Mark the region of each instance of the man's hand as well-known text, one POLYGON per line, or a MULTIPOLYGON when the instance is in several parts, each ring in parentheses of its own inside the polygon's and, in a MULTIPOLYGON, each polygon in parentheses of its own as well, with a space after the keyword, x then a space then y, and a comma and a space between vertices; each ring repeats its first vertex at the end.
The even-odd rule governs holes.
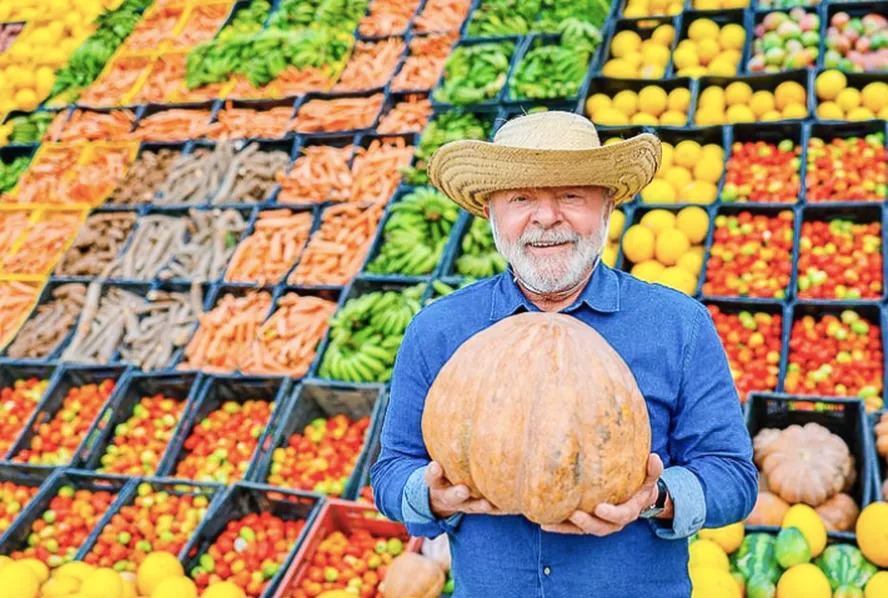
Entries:
POLYGON ((446 518, 458 512, 480 514, 495 514, 495 509, 486 499, 470 499, 470 493, 468 487, 464 485, 452 485, 444 476, 443 468, 437 462, 433 461, 427 466, 424 478, 430 489, 430 505, 432 513, 440 518, 446 518))
MULTIPOLYGON (((662 462, 657 454, 652 453, 649 458, 646 478, 639 491, 625 502, 619 505, 615 505, 604 503, 597 505, 592 515, 581 511, 575 511, 566 522, 550 525, 543 525, 542 530, 549 532, 575 534, 589 534, 599 536, 605 536, 620 531, 627 525, 638 519, 640 512, 655 502, 658 494, 657 487, 657 482, 664 469, 662 462)), ((667 498, 667 508, 666 513, 671 516, 671 503, 667 498)))

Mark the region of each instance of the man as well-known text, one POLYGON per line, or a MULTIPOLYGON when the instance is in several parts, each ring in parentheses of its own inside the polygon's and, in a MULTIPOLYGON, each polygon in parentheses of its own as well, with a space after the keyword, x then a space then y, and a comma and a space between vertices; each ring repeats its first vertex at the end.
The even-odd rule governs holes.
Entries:
POLYGON ((557 111, 521 116, 503 125, 492 142, 458 141, 445 145, 431 158, 428 169, 431 182, 476 217, 489 218, 496 245, 509 263, 508 272, 476 283, 438 300, 418 314, 407 330, 394 369, 380 455, 371 472, 376 501, 383 515, 405 523, 411 535, 430 537, 448 533, 457 598, 619 596, 689 597, 687 538, 703 527, 719 527, 746 519, 757 497, 757 474, 739 400, 720 339, 705 307, 686 295, 660 285, 648 284, 601 262, 611 211, 650 183, 660 163, 659 139, 647 133, 603 147, 593 124, 579 115, 557 111), (622 505, 600 505, 591 513, 576 513, 562 524, 541 527, 520 516, 498 514, 488 501, 469 499, 465 486, 452 486, 426 452, 420 429, 425 397, 440 368, 463 342, 499 320, 522 310, 561 311, 591 325, 617 350, 633 372, 648 407, 653 440, 646 481, 638 493, 622 505))

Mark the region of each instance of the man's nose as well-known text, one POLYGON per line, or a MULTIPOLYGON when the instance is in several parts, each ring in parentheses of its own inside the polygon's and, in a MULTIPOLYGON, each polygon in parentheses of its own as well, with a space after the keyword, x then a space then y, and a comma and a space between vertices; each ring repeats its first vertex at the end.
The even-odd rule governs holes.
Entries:
POLYGON ((549 199, 540 199, 536 204, 533 216, 535 223, 544 227, 549 227, 559 222, 561 218, 559 208, 556 202, 549 199))

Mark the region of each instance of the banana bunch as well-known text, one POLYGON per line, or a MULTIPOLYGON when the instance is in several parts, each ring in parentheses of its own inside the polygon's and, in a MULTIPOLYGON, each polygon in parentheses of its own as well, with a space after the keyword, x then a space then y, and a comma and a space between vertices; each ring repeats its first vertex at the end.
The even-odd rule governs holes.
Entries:
POLYGON ((429 187, 422 187, 405 196, 391 208, 391 214, 384 227, 382 247, 378 255, 367 265, 366 272, 374 274, 400 274, 410 276, 429 274, 439 262, 453 226, 459 214, 457 206, 438 191, 429 187))
POLYGON ((445 63, 443 84, 433 92, 434 98, 437 102, 458 105, 465 105, 482 102, 495 98, 506 82, 511 59, 516 47, 515 43, 508 41, 459 46, 452 52, 445 63))
POLYGON ((440 113, 433 118, 423 132, 415 153, 416 165, 402 169, 405 183, 412 185, 428 185, 429 181, 426 169, 427 162, 434 152, 447 142, 464 139, 487 140, 492 130, 492 123, 482 119, 472 112, 465 112, 461 110, 455 110, 440 113))
POLYGON ((489 277, 504 271, 508 265, 506 260, 496 249, 488 223, 484 219, 474 218, 461 243, 462 254, 455 260, 455 270, 457 274, 475 278, 489 277))
POLYGON ((422 307, 420 300, 426 286, 416 285, 400 291, 374 291, 349 300, 331 320, 329 342, 318 372, 319 377, 351 382, 382 383, 389 381, 397 352, 407 326, 422 307))

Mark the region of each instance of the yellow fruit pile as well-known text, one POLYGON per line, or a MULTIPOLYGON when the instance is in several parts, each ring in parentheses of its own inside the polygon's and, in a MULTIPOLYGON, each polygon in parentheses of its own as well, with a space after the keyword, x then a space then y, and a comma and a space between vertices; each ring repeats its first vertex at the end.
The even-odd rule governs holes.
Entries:
POLYGON ((748 8, 750 0, 693 0, 692 6, 696 10, 724 10, 748 8))
MULTIPOLYGON (((149 554, 140 566, 137 573, 120 573, 110 568, 100 568, 78 561, 69 562, 52 571, 42 562, 34 558, 15 561, 0 555, 0 587, 5 598, 198 598, 197 588, 193 581, 185 576, 183 568, 176 557, 169 553, 160 551, 149 554)), ((246 598, 245 592, 233 583, 225 582, 211 585, 203 593, 200 598, 246 598)))
POLYGON ((816 111, 817 117, 823 120, 833 120, 860 121, 874 119, 888 119, 888 83, 881 81, 875 81, 865 85, 861 90, 848 86, 847 78, 841 70, 831 69, 819 74, 815 80, 815 94, 818 101, 816 111))
POLYGON ((709 216, 705 210, 696 206, 690 206, 675 213, 665 209, 655 209, 644 214, 638 223, 631 226, 622 237, 622 248, 625 259, 632 264, 630 274, 646 282, 659 283, 691 295, 695 294, 699 281, 705 250, 703 244, 709 229, 709 216))
POLYGON ((663 79, 670 59, 670 51, 675 35, 674 27, 668 23, 657 26, 645 40, 638 32, 631 30, 618 31, 611 40, 609 60, 602 66, 602 76, 611 78, 663 79))
POLYGON ((687 38, 680 41, 673 52, 672 57, 676 76, 697 78, 705 75, 733 77, 737 74, 746 38, 746 31, 740 24, 729 23, 721 27, 713 20, 705 18, 698 18, 689 25, 687 38))
POLYGON ((653 204, 691 203, 702 204, 711 204, 716 200, 718 184, 724 171, 724 151, 720 144, 707 144, 702 146, 694 140, 683 140, 673 147, 669 142, 662 142, 662 157, 660 167, 655 177, 640 193, 642 203, 653 204))
POLYGON ((685 126, 688 121, 688 110, 691 94, 687 88, 676 88, 667 93, 663 88, 655 85, 649 85, 636 92, 632 90, 622 90, 611 97, 603 93, 594 93, 585 101, 585 113, 596 124, 609 126, 652 125, 685 126))
POLYGON ((602 254, 602 259, 604 263, 613 268, 615 266, 619 249, 619 242, 625 223, 625 213, 619 209, 615 209, 611 215, 608 230, 607 244, 602 254))
POLYGON ((729 598, 741 598, 745 593, 745 584, 731 575, 729 555, 739 548, 745 536, 743 522, 721 528, 700 530, 695 540, 690 544, 688 568, 693 588, 693 596, 729 598))
POLYGON ((623 18, 634 18, 654 16, 673 16, 681 13, 683 9, 683 2, 680 0, 628 0, 625 8, 623 12, 623 18))
POLYGON ((790 119, 803 119, 808 116, 807 101, 807 94, 804 86, 794 81, 784 81, 778 84, 773 91, 765 90, 754 91, 747 81, 738 80, 728 84, 725 88, 715 85, 710 85, 700 93, 694 118, 695 124, 702 126, 730 124, 748 122, 763 122, 790 119))

